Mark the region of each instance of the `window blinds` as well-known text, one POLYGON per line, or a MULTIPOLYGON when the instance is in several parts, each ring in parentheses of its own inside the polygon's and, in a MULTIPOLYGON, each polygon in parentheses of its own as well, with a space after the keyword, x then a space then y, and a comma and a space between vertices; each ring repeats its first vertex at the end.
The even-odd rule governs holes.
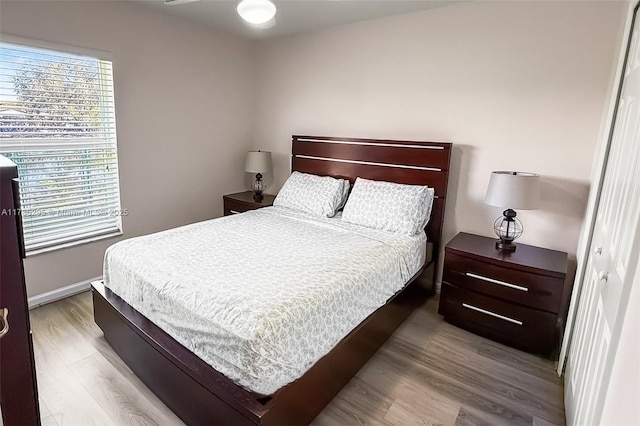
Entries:
POLYGON ((26 254, 121 232, 121 218, 113 89, 112 66, 110 61, 93 57, 15 43, 0 42, 0 152, 18 165, 21 207, 26 254))

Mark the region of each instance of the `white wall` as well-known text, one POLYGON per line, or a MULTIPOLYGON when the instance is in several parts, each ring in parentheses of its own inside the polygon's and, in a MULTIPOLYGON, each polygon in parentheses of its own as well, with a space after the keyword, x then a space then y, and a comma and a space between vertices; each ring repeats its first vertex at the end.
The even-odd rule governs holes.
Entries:
POLYGON ((491 170, 506 169, 536 172, 543 176, 543 204, 540 210, 518 212, 526 230, 520 241, 567 251, 574 257, 588 195, 590 172, 603 112, 625 6, 622 2, 527 2, 488 1, 468 3, 412 14, 350 24, 308 34, 261 41, 257 48, 256 76, 258 95, 253 147, 274 151, 275 191, 288 176, 291 134, 417 139, 454 142, 454 151, 445 219, 445 241, 461 230, 492 236, 492 222, 503 210, 485 205, 483 199, 491 170))
MULTIPOLYGON (((253 59, 250 42, 127 2, 35 1, 3 2, 0 7, 0 29, 2 33, 109 51, 113 54, 122 207, 129 209, 130 215, 123 218, 124 237, 136 236, 222 215, 222 194, 243 189, 243 160, 250 143, 250 127, 246 124, 252 115, 253 105, 251 64, 253 59)), ((104 249, 118 240, 113 238, 31 257, 25 261, 28 294, 35 295, 100 275, 104 249)))

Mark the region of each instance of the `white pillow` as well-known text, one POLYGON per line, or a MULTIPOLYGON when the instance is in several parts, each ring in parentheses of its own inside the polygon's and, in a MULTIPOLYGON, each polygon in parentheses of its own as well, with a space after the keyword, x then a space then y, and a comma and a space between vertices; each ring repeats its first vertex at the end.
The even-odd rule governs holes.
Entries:
POLYGON ((357 178, 344 208, 341 220, 348 222, 372 228, 408 235, 414 235, 423 231, 430 217, 434 195, 434 189, 426 186, 401 184, 357 178))
POLYGON ((284 184, 274 201, 273 206, 282 206, 320 216, 333 217, 338 209, 344 204, 345 190, 344 191, 345 180, 326 176, 320 176, 294 171, 284 184))

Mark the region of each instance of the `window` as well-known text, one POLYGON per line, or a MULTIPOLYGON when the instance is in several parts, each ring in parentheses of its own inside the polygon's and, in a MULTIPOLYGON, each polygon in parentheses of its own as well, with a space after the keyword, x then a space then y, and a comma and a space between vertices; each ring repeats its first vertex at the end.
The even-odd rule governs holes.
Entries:
POLYGON ((0 46, 0 152, 18 165, 21 206, 25 246, 27 255, 122 233, 121 217, 112 70, 112 64, 102 53, 82 51, 72 47, 60 49, 41 43, 3 37, 0 46))

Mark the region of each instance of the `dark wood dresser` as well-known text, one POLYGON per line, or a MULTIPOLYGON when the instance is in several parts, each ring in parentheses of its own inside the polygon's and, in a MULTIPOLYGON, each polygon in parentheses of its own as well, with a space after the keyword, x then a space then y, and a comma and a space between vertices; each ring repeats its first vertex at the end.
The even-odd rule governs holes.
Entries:
POLYGON ((0 382, 0 400, 3 425, 40 425, 40 420, 37 392, 35 366, 24 275, 23 261, 24 251, 18 191, 17 166, 5 157, 0 156, 0 308, 3 314, 0 320, 0 382))
POLYGON ((445 246, 445 256, 442 289, 440 298, 439 311, 447 321, 473 332, 521 349, 549 356, 557 346, 560 328, 565 318, 571 287, 566 281, 568 266, 567 253, 517 243, 516 252, 506 253, 496 250, 495 239, 466 233, 460 233, 445 246))
POLYGON ((226 216, 260 208, 270 206, 272 205, 276 195, 263 194, 264 198, 259 202, 253 199, 254 191, 245 191, 237 193, 225 195, 223 196, 224 206, 224 215, 226 216))

